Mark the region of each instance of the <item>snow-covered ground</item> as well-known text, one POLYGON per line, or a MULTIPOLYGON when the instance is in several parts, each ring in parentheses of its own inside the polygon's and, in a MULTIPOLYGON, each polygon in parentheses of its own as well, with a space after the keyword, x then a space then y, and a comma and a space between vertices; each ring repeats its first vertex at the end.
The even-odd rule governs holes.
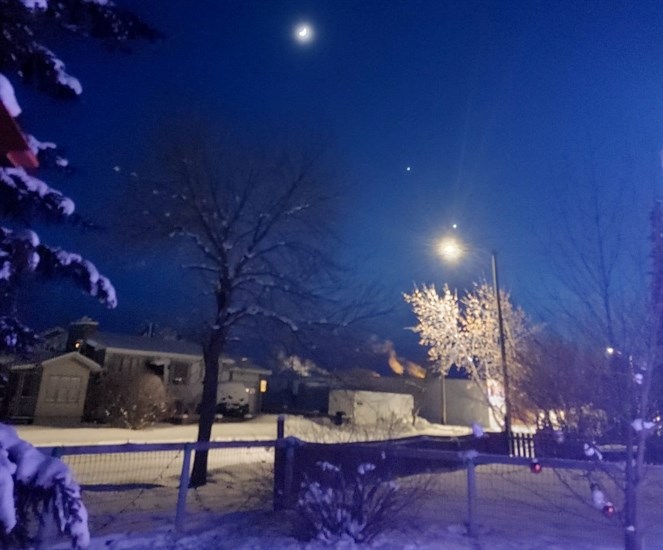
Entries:
MULTIPOLYGON (((463 524, 447 523, 443 517, 430 519, 425 527, 419 522, 415 525, 401 525, 386 531, 370 543, 356 544, 350 540, 342 540, 331 544, 317 541, 300 542, 288 533, 290 525, 287 517, 259 512, 228 514, 220 518, 210 519, 209 528, 196 533, 177 537, 171 532, 165 530, 135 537, 123 535, 98 539, 93 542, 91 550, 145 550, 157 548, 184 550, 218 549, 229 550, 394 550, 616 550, 624 547, 619 542, 605 544, 592 541, 592 533, 577 536, 562 529, 557 533, 537 532, 536 526, 523 526, 515 516, 507 532, 481 530, 477 539, 467 537, 463 524)), ((662 546, 648 545, 648 549, 653 550, 662 546)))
MULTIPOLYGON (((185 442, 195 441, 197 433, 197 425, 182 425, 160 424, 143 430, 133 430, 100 426, 63 428, 28 425, 16 427, 19 436, 36 446, 115 444, 128 443, 185 442)), ((414 426, 408 423, 393 426, 367 427, 334 426, 330 421, 314 421, 300 416, 286 416, 285 435, 318 442, 331 442, 388 438, 394 436, 403 437, 419 435, 444 436, 466 435, 471 432, 470 428, 462 426, 449 426, 431 423, 419 418, 414 426)), ((225 422, 214 424, 212 434, 212 440, 217 441, 252 440, 271 440, 276 438, 278 417, 274 415, 262 415, 253 419, 241 422, 225 422)))
MULTIPOLYGON (((210 453, 211 484, 188 492, 186 533, 176 535, 173 528, 177 488, 181 467, 181 452, 73 456, 65 457, 84 487, 84 499, 91 513, 92 550, 111 550, 152 548, 191 549, 278 549, 307 550, 367 548, 373 550, 419 549, 580 550, 621 548, 622 531, 617 518, 607 519, 593 507, 586 472, 545 470, 536 476, 523 466, 489 465, 477 467, 477 522, 480 534, 476 540, 466 536, 464 524, 467 518, 466 473, 462 470, 408 478, 402 482, 426 485, 403 511, 388 521, 387 530, 370 543, 360 546, 346 540, 330 545, 322 542, 300 542, 293 537, 292 515, 271 512, 273 450, 269 447, 218 450, 210 453)), ((38 446, 102 443, 194 441, 196 426, 160 426, 141 431, 95 428, 57 429, 29 426, 19 428, 20 435, 38 446)), ((432 425, 420 420, 416 426, 369 428, 334 427, 331 423, 290 416, 286 421, 286 434, 317 442, 331 442, 376 439, 413 435, 462 435, 470 432, 469 428, 432 425)), ((649 472, 645 502, 646 550, 663 549, 663 518, 658 505, 663 494, 663 468, 649 472)), ((217 440, 272 440, 276 433, 276 416, 263 416, 247 422, 216 424, 212 437, 217 440)), ((618 506, 618 494, 610 494, 618 506)))

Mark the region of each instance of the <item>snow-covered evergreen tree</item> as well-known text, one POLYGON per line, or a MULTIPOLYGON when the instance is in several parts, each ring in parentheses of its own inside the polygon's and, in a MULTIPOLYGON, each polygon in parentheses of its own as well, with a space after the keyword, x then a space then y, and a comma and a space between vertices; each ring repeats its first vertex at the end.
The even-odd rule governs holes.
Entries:
POLYGON ((19 438, 13 427, 0 424, 0 543, 3 548, 11 547, 30 548, 43 542, 41 534, 44 525, 53 522, 59 533, 70 538, 74 550, 88 548, 90 540, 87 511, 82 501, 80 489, 69 468, 58 458, 49 456, 36 449, 29 443, 19 438))
POLYGON ((65 64, 43 40, 42 36, 57 34, 61 32, 102 40, 111 48, 126 47, 132 39, 155 39, 160 35, 132 13, 119 7, 111 0, 0 0, 0 71, 16 73, 27 83, 31 84, 48 93, 62 97, 70 97, 82 94, 82 85, 76 77, 67 73, 65 64))
MULTIPOLYGON (((34 333, 19 320, 13 292, 20 277, 31 274, 47 277, 65 277, 109 307, 115 307, 117 301, 114 288, 108 279, 99 273, 94 264, 77 254, 43 244, 29 224, 37 218, 55 221, 76 219, 74 201, 35 176, 22 162, 9 155, 0 161, 0 351, 22 352, 29 348, 34 341, 34 333)), ((122 45, 135 38, 155 38, 158 34, 132 14, 119 8, 110 0, 0 0, 0 106, 9 117, 18 118, 22 111, 8 75, 13 75, 57 97, 75 97, 83 91, 80 81, 66 71, 65 64, 41 39, 42 35, 58 30, 83 36, 91 36, 105 41, 110 45, 122 45)), ((23 134, 24 140, 29 149, 25 154, 42 162, 42 166, 67 166, 67 160, 57 155, 55 143, 41 141, 29 134, 23 134)))

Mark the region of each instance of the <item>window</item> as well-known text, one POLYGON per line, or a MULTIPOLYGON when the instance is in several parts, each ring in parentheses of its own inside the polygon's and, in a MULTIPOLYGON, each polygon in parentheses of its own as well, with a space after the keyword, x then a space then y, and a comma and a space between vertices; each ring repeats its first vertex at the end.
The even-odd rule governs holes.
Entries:
POLYGON ((170 380, 171 384, 176 385, 183 385, 188 383, 189 374, 189 370, 190 364, 183 362, 173 362, 170 366, 170 380))
POLYGON ((47 385, 45 398, 45 402, 51 403, 68 404, 79 402, 81 389, 81 376, 49 375, 47 379, 47 385))
POLYGON ((39 375, 34 372, 25 373, 23 380, 23 385, 21 389, 21 397, 36 397, 38 393, 39 389, 39 375))

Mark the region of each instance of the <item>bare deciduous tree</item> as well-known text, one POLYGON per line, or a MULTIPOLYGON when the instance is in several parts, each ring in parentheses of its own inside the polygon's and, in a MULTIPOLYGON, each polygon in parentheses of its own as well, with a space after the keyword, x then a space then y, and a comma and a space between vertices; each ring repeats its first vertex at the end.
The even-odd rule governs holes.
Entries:
MULTIPOLYGON (((296 153, 289 147, 261 149, 233 142, 230 138, 220 139, 204 124, 192 123, 169 133, 158 171, 164 176, 152 181, 136 178, 130 191, 129 218, 140 226, 148 237, 170 239, 190 261, 185 267, 200 274, 214 295, 214 312, 205 337, 204 352, 205 370, 198 437, 198 441, 209 441, 215 414, 221 355, 230 341, 248 327, 256 334, 279 334, 260 328, 265 321, 271 323, 270 331, 283 330, 303 342, 309 337, 309 328, 333 327, 339 331, 358 318, 356 305, 342 300, 338 292, 337 267, 330 259, 335 242, 330 227, 334 212, 334 189, 322 154, 318 152, 296 153)), ((194 487, 206 483, 207 453, 198 452, 195 458, 191 482, 194 487)))
MULTIPOLYGON (((629 550, 640 550, 642 546, 642 529, 638 507, 645 468, 644 460, 646 443, 656 426, 653 420, 655 410, 651 389, 660 364, 662 302, 660 298, 660 286, 656 282, 661 276, 661 264, 654 262, 653 279, 646 269, 645 234, 636 232, 644 227, 631 210, 636 201, 627 195, 632 187, 620 182, 615 186, 598 182, 593 171, 577 192, 566 194, 572 198, 560 207, 557 218, 560 222, 559 236, 553 255, 553 269, 562 290, 556 294, 549 321, 564 334, 564 340, 551 339, 543 344, 538 366, 554 361, 555 355, 570 355, 562 348, 570 346, 574 357, 583 359, 582 370, 566 369, 562 375, 566 383, 558 386, 557 405, 568 407, 566 414, 575 415, 575 422, 588 425, 591 418, 601 414, 604 420, 601 428, 626 446, 623 477, 618 485, 624 490, 624 509, 620 513, 625 529, 625 547, 629 550)), ((655 260, 660 253, 662 221, 660 206, 656 206, 652 216, 652 236, 655 260)), ((551 404, 550 391, 544 392, 543 402, 551 404)), ((543 386, 543 380, 537 380, 533 385, 543 386)))

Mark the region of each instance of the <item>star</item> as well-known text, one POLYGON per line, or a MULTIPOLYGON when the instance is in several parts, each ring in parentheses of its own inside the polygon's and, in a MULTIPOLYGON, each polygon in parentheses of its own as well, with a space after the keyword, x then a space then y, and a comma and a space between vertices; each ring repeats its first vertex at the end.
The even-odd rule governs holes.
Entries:
POLYGON ((410 172, 411 170, 411 166, 407 166, 406 169, 407 172, 410 172))

